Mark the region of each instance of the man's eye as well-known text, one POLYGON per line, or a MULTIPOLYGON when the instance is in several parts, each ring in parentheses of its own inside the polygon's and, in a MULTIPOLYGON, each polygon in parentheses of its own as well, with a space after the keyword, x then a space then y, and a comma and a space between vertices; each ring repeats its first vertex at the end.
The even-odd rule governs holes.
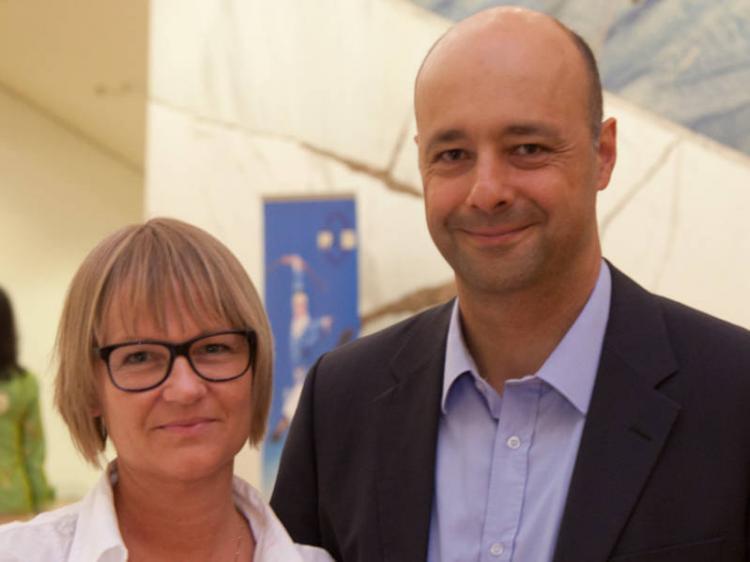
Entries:
POLYGON ((442 162, 453 162, 461 160, 465 158, 466 154, 464 150, 460 149, 451 149, 449 150, 443 151, 438 154, 436 160, 442 162))
POLYGON ((540 155, 548 151, 544 146, 537 144, 529 143, 525 144, 519 145, 513 149, 513 153, 520 156, 535 156, 540 155))

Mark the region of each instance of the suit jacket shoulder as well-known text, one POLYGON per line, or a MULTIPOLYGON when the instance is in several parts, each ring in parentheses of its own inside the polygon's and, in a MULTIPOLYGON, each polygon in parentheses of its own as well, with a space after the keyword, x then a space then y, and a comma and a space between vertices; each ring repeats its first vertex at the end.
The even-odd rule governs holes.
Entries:
POLYGON ((610 265, 613 275, 613 292, 609 320, 604 344, 607 349, 616 353, 636 370, 660 369, 670 374, 661 384, 667 383, 676 375, 681 386, 709 377, 707 382, 725 390, 732 388, 750 388, 750 331, 670 299, 650 293, 610 265))
POLYGON ((283 453, 271 504, 296 542, 324 546, 336 559, 363 562, 387 562, 423 560, 426 554, 434 477, 434 463, 446 338, 452 305, 448 303, 419 314, 384 330, 345 345, 321 357, 308 375, 283 453))
POLYGON ((612 267, 612 299, 599 367, 558 538, 555 562, 600 562, 604 560, 705 560, 744 561, 747 549, 750 484, 750 429, 746 412, 750 397, 750 334, 746 330, 647 291, 612 267))
POLYGON ((321 357, 315 369, 316 393, 334 402, 344 399, 371 400, 418 370, 437 355, 444 357, 448 325, 454 300, 444 304, 431 308, 375 333, 368 335, 335 349, 321 357))
MULTIPOLYGON (((671 342, 677 355, 695 361, 709 361, 719 365, 750 365, 750 330, 722 320, 664 297, 657 297, 662 307, 667 328, 672 337, 671 342)), ((750 382, 750 371, 747 377, 738 377, 736 382, 750 382)))

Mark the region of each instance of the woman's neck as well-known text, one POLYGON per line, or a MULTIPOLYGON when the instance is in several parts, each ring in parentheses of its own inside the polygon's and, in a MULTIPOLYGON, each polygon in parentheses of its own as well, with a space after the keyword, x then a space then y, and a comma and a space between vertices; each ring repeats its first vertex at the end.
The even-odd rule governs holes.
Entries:
POLYGON ((254 546, 253 536, 244 517, 237 510, 234 504, 232 486, 232 466, 205 478, 192 482, 165 481, 154 475, 129 470, 125 467, 118 467, 117 481, 113 489, 115 507, 122 536, 129 553, 129 560, 136 562, 148 562, 152 560, 164 560, 232 562, 236 559, 250 560, 254 546), (235 556, 239 548, 242 557, 235 556))

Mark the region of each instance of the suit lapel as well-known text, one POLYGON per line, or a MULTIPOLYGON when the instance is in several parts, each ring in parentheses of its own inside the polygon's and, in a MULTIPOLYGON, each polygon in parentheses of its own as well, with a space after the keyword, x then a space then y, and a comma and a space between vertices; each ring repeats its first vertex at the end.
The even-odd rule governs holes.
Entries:
POLYGON ((612 302, 598 372, 560 529, 554 560, 558 562, 602 562, 609 557, 645 483, 658 458, 680 409, 678 405, 654 388, 677 370, 677 365, 672 354, 660 309, 655 298, 611 266, 612 274, 612 302))
POLYGON ((384 562, 425 560, 427 552, 431 509, 434 489, 434 469, 445 351, 445 343, 452 306, 452 302, 421 315, 392 362, 393 385, 373 402, 378 433, 377 484, 378 509, 382 552, 384 562))

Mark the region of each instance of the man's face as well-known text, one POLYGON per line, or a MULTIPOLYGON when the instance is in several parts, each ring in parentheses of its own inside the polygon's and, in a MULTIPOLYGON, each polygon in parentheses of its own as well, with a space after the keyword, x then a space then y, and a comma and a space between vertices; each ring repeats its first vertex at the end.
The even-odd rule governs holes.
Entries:
POLYGON ((562 31, 553 29, 534 34, 520 25, 491 30, 475 30, 469 41, 466 34, 446 37, 426 63, 416 89, 416 106, 420 168, 423 182, 428 227, 435 244, 455 271, 459 287, 484 292, 512 291, 551 281, 583 264, 600 258, 595 213, 596 192, 607 185, 615 158, 615 122, 606 122, 597 143, 592 136, 588 112, 588 82, 580 55, 562 31))

